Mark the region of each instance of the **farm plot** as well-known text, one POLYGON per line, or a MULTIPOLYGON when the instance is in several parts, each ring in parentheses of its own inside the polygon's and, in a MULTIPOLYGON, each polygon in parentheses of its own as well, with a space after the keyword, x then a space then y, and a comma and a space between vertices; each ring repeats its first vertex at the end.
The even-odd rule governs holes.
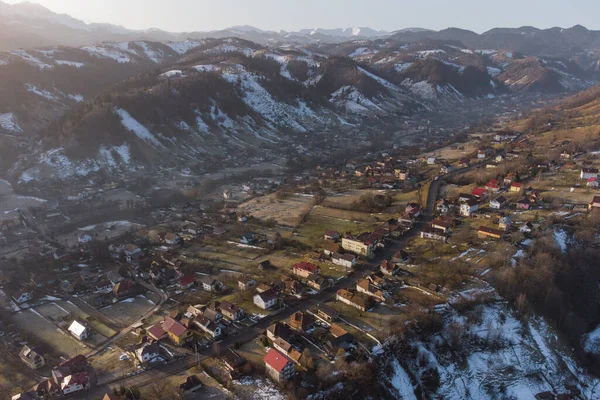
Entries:
POLYGON ((75 318, 81 319, 87 323, 90 328, 94 331, 105 337, 111 337, 117 334, 116 331, 108 327, 99 321, 82 310, 70 301, 66 301, 62 302, 56 302, 56 305, 63 310, 67 311, 75 318))
POLYGON ((35 310, 30 309, 17 313, 11 317, 11 323, 13 323, 23 332, 35 338, 35 341, 46 346, 53 349, 58 353, 69 358, 86 352, 86 347, 81 343, 71 336, 54 325, 35 310))
POLYGON ((297 194, 290 194, 286 199, 278 199, 275 193, 270 195, 254 199, 242 204, 238 207, 241 211, 245 212, 257 219, 274 219, 278 225, 289 226, 296 226, 303 214, 312 207, 312 196, 297 194))
POLYGON ((153 308, 156 303, 144 295, 138 295, 138 296, 131 298, 122 301, 103 308, 100 311, 110 318, 123 324, 128 325, 133 323, 142 317, 146 313, 153 308))

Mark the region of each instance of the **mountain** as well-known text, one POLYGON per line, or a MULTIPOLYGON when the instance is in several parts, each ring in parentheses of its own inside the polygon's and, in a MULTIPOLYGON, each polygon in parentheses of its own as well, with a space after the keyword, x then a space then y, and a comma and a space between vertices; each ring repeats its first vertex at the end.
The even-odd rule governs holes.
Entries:
POLYGON ((2 97, 5 102, 0 108, 0 137, 16 137, 29 145, 24 151, 8 147, 11 177, 24 183, 53 178, 64 180, 86 177, 102 171, 127 176, 142 170, 191 167, 199 173, 226 166, 243 166, 271 159, 275 156, 332 151, 331 136, 344 131, 344 139, 336 135, 333 143, 340 148, 370 131, 383 131, 394 125, 399 118, 409 119, 417 112, 442 108, 456 108, 466 101, 493 98, 499 95, 535 92, 559 93, 585 88, 597 82, 597 74, 583 70, 574 60, 516 56, 504 51, 479 51, 442 42, 404 43, 388 38, 384 39, 271 47, 236 38, 223 38, 169 43, 143 42, 122 42, 76 48, 59 47, 32 51, 18 51, 6 54, 0 70, 12 84, 2 97))

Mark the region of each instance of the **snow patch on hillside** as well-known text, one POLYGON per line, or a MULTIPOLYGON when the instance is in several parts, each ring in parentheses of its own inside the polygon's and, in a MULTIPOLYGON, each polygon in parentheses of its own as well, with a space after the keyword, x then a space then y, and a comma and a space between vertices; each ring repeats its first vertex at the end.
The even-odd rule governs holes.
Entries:
POLYGON ((206 64, 208 65, 199 65, 192 67, 195 69, 200 72, 211 72, 216 71, 221 69, 219 66, 210 64, 206 64))
POLYGON ((394 359, 392 365, 394 370, 394 374, 391 379, 391 383, 396 392, 400 399, 409 400, 417 400, 412 383, 408 374, 396 359, 394 359))
POLYGON ((3 113, 5 114, 0 114, 0 126, 4 129, 13 132, 17 133, 18 132, 22 132, 21 128, 19 126, 16 118, 14 114, 12 113, 3 113))
POLYGON ((178 42, 174 42, 166 43, 168 44, 166 45, 179 54, 183 54, 194 48, 199 47, 202 43, 202 42, 191 40, 185 40, 187 41, 178 42))
POLYGON ((51 69, 53 68, 53 66, 45 63, 40 60, 27 52, 24 50, 19 49, 12 52, 10 53, 17 56, 21 58, 28 63, 32 65, 37 66, 40 70, 51 69))
POLYGON ((375 110, 381 110, 381 108, 361 93, 356 87, 347 85, 334 92, 331 96, 330 101, 340 107, 345 107, 346 111, 352 113, 361 114, 375 110))
POLYGON ((373 79, 385 87, 392 90, 397 91, 399 90, 397 86, 382 78, 366 70, 361 67, 357 67, 359 71, 373 79))
POLYGON ((65 60, 56 60, 55 63, 59 65, 68 66, 76 68, 81 68, 85 66, 85 64, 80 62, 69 61, 65 60))
POLYGON ((129 63, 133 61, 128 55, 116 49, 110 49, 105 47, 99 46, 86 46, 82 48, 82 49, 88 52, 90 55, 102 58, 109 58, 114 60, 119 63, 129 63))
POLYGON ((262 87, 259 82, 259 77, 252 73, 248 72, 240 65, 237 73, 229 72, 223 73, 222 78, 232 84, 237 85, 239 80, 243 94, 243 101, 267 120, 278 125, 288 127, 298 132, 304 132, 307 130, 296 121, 289 105, 276 101, 267 90, 262 87))
POLYGON ((142 48, 147 58, 158 64, 162 61, 162 57, 165 56, 163 52, 159 50, 158 51, 154 50, 145 42, 141 41, 142 42, 135 42, 136 44, 142 48))
POLYGON ((32 84, 25 84, 25 89, 30 92, 47 99, 53 101, 58 102, 58 99, 54 94, 47 90, 39 89, 36 86, 32 84))
POLYGON ((79 94, 68 94, 67 97, 72 100, 78 103, 85 101, 83 95, 79 94))
POLYGON ((162 147, 161 143, 158 140, 148 129, 132 117, 126 110, 122 109, 115 109, 116 114, 120 116, 123 126, 130 131, 131 131, 139 138, 146 142, 162 147))
POLYGON ((124 163, 125 165, 129 165, 131 161, 131 157, 129 145, 125 144, 119 146, 114 146, 110 148, 104 147, 106 146, 101 146, 99 150, 99 160, 102 160, 104 165, 110 168, 118 168, 121 163, 124 163))

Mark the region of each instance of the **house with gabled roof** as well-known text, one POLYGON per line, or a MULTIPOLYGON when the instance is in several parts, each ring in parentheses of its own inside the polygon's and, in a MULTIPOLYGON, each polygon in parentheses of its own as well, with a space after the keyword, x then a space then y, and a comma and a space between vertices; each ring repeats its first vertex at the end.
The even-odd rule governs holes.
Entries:
POLYGON ((294 362, 286 355, 275 349, 271 349, 264 358, 265 368, 265 372, 267 376, 276 382, 286 381, 292 378, 295 374, 295 369, 294 362))
POLYGON ((162 324, 162 328, 174 344, 181 346, 183 345, 192 338, 192 332, 185 327, 181 323, 170 317, 167 317, 162 324))
POLYGON ((277 303, 277 294, 273 290, 269 290, 269 291, 258 293, 253 297, 253 301, 255 305, 262 309, 267 310, 273 308, 277 303))
POLYGON ((318 266, 311 263, 305 262, 302 262, 295 264, 292 269, 293 274, 301 277, 306 278, 310 275, 314 274, 318 275, 320 273, 320 269, 318 266))
POLYGON ((19 356, 23 362, 25 362, 30 368, 35 370, 40 368, 44 366, 46 362, 44 356, 44 352, 37 348, 31 348, 25 344, 19 353, 19 356))
POLYGON ((339 289, 336 293, 336 300, 344 303, 365 312, 373 306, 373 302, 370 297, 355 293, 349 291, 345 289, 339 289))
POLYGON ((498 210, 506 206, 507 202, 506 198, 502 196, 500 196, 490 201, 490 208, 498 210))
POLYGON ((380 271, 385 275, 389 276, 393 276, 397 275, 400 271, 400 268, 394 263, 387 260, 383 260, 380 265, 380 271))

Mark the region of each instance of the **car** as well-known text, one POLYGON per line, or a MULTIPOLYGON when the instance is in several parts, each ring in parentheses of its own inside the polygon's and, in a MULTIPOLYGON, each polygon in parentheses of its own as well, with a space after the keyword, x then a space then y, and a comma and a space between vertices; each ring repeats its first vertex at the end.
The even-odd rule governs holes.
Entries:
POLYGON ((129 356, 126 354, 122 354, 119 358, 119 360, 123 361, 128 360, 129 360, 129 356))

